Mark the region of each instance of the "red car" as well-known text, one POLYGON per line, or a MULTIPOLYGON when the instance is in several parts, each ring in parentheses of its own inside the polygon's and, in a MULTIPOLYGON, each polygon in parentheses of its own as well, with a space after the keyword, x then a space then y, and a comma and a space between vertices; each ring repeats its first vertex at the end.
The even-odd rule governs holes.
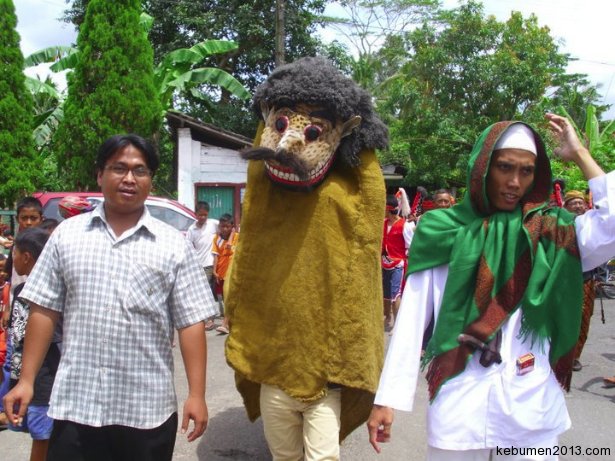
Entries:
MULTIPOLYGON (((196 221, 196 217, 193 211, 174 200, 160 197, 150 196, 146 199, 145 204, 152 216, 163 221, 179 230, 185 233, 191 224, 196 221)), ((58 205, 61 199, 66 196, 76 196, 84 198, 94 205, 102 203, 104 199, 102 193, 98 192, 37 192, 32 195, 39 199, 43 206, 43 214, 45 218, 53 218, 59 221, 63 220, 58 210, 58 205)))

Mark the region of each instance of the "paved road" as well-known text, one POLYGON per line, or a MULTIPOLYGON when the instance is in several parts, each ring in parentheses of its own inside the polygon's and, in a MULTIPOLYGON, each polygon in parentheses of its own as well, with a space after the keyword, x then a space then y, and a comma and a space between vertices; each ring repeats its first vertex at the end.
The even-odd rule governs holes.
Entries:
MULTIPOLYGON (((571 393, 566 398, 573 422, 573 428, 561 437, 560 444, 578 450, 609 448, 610 455, 597 456, 589 455, 567 455, 559 457, 561 461, 615 460, 615 441, 613 437, 615 418, 615 389, 605 389, 602 385, 602 376, 615 375, 615 301, 607 301, 605 307, 607 324, 600 323, 600 303, 596 301, 596 311, 593 317, 588 341, 582 358, 583 370, 574 374, 571 393)), ((270 458, 262 433, 262 425, 259 420, 253 424, 247 420, 239 395, 235 390, 233 376, 224 359, 224 336, 219 336, 214 332, 208 332, 209 358, 207 396, 210 413, 209 428, 201 440, 190 444, 185 441, 185 436, 178 435, 174 460, 224 461, 233 460, 266 460, 270 458)), ((342 445, 342 458, 351 461, 423 460, 425 453, 425 427, 424 420, 426 401, 425 397, 417 399, 413 414, 397 412, 391 444, 385 445, 382 455, 376 455, 368 443, 365 428, 358 428, 342 445)), ((28 459, 30 443, 28 435, 5 432, 0 433, 0 458, 4 461, 20 461, 28 459)), ((181 402, 186 394, 186 385, 179 350, 176 350, 176 387, 181 402)), ((417 396, 426 396, 426 386, 422 380, 417 396)))

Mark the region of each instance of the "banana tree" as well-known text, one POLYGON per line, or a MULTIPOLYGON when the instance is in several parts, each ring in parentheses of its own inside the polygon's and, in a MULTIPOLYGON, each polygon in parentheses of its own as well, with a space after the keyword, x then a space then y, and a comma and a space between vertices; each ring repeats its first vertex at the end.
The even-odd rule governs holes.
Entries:
MULTIPOLYGON (((33 135, 35 143, 39 150, 43 150, 50 142, 57 127, 64 117, 64 110, 63 106, 66 94, 58 90, 49 77, 44 81, 34 77, 26 76, 26 85, 33 97, 35 110, 33 135)), ((78 57, 78 52, 76 48, 68 46, 52 46, 33 53, 24 58, 24 67, 29 68, 44 64, 52 63, 49 69, 56 74, 63 71, 70 71, 75 67, 78 57)))
POLYGON ((208 57, 215 54, 221 54, 236 50, 238 45, 234 42, 223 40, 206 40, 188 48, 178 49, 168 53, 154 70, 154 79, 159 91, 160 96, 165 112, 173 107, 173 95, 188 91, 194 96, 206 101, 210 99, 206 93, 200 90, 200 85, 212 85, 222 88, 240 99, 249 99, 251 96, 249 92, 240 82, 227 72, 221 69, 210 67, 197 67, 208 57))
POLYGON ((567 117, 575 129, 579 138, 584 140, 587 148, 592 152, 601 148, 604 143, 611 139, 613 134, 615 131, 615 120, 612 120, 606 124, 602 130, 600 128, 600 123, 596 114, 596 108, 591 104, 586 107, 586 115, 584 131, 581 131, 572 118, 564 108, 560 105, 559 110, 563 116, 567 117))
MULTIPOLYGON (((181 48, 168 53, 154 70, 154 79, 158 89, 164 112, 172 108, 174 95, 189 91, 193 96, 206 101, 210 100, 207 94, 201 91, 200 85, 216 86, 222 88, 232 95, 245 100, 251 97, 250 93, 240 82, 227 72, 221 69, 210 67, 198 67, 210 55, 226 53, 237 49, 237 44, 231 41, 221 40, 206 40, 195 45, 190 48, 181 48)), ((36 52, 24 59, 27 67, 53 62, 49 69, 54 72, 70 71, 75 67, 80 55, 76 48, 65 46, 52 46, 36 52)), ((31 81, 31 88, 37 91, 43 89, 31 81)))
POLYGON ((51 140, 53 133, 64 116, 63 105, 65 94, 59 91, 49 77, 44 81, 34 77, 26 76, 25 83, 26 87, 33 96, 34 108, 34 122, 33 135, 36 146, 40 150, 47 146, 51 140))
POLYGON ((66 70, 72 70, 76 66, 78 58, 78 49, 70 46, 51 46, 35 52, 24 58, 24 64, 26 68, 36 66, 45 63, 54 63, 50 66, 50 70, 57 73, 66 70))
MULTIPOLYGON (((596 108, 591 104, 586 107, 586 113, 585 124, 582 130, 578 127, 565 109, 561 105, 558 109, 560 115, 567 117, 575 129, 579 138, 583 140, 585 145, 592 155, 605 171, 612 171, 615 167, 615 156, 612 151, 615 151, 615 119, 604 123, 602 128, 596 114, 596 108)), ((573 189, 584 190, 587 186, 586 181, 578 168, 558 162, 553 162, 554 172, 557 176, 566 178, 567 189, 573 189)))
MULTIPOLYGON (((249 99, 251 95, 241 83, 226 71, 216 68, 199 66, 207 57, 216 54, 227 53, 237 49, 237 44, 231 41, 219 40, 206 40, 188 48, 178 49, 168 53, 154 70, 156 83, 164 111, 172 109, 174 96, 186 92, 208 103, 210 99, 205 92, 201 91, 202 85, 216 86, 241 99, 249 99)), ((55 106, 36 112, 34 135, 38 147, 42 148, 50 141, 56 127, 63 117, 63 105, 65 94, 58 92, 49 80, 44 81, 26 76, 26 82, 35 99, 47 99, 55 102, 55 106)), ((25 58, 24 63, 25 67, 32 67, 44 63, 51 63, 50 70, 55 73, 74 70, 79 58, 78 48, 67 46, 52 46, 36 52, 25 58)), ((149 33, 153 24, 153 17, 143 12, 140 17, 140 23, 145 33, 149 33)))

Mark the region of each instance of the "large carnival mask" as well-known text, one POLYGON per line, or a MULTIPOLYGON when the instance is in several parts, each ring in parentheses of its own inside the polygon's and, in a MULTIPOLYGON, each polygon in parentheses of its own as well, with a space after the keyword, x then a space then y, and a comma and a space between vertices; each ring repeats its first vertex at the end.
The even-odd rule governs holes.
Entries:
POLYGON ((264 161, 267 174, 272 181, 292 188, 311 189, 323 181, 331 167, 335 158, 336 151, 343 137, 349 135, 361 122, 361 116, 355 116, 346 121, 341 120, 328 111, 320 107, 304 104, 298 104, 294 107, 269 108, 262 102, 261 110, 265 125, 261 136, 260 145, 243 153, 244 158, 264 161))

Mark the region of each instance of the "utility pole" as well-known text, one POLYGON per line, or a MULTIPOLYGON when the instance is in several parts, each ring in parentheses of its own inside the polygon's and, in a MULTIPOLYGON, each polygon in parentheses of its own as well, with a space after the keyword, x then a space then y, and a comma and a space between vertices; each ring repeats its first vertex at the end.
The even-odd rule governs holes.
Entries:
POLYGON ((285 64, 285 35, 284 18, 285 0, 276 0, 275 29, 275 63, 276 67, 285 64))

